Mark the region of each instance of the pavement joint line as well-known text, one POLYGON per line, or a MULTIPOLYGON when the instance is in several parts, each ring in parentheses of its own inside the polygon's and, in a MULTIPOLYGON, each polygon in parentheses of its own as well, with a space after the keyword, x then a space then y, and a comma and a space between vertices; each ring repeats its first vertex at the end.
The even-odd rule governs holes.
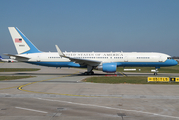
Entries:
POLYGON ((179 119, 179 117, 175 116, 165 115, 155 113, 142 111, 134 110, 123 109, 111 107, 97 105, 91 104, 78 103, 66 101, 56 100, 48 99, 40 98, 36 98, 36 99, 49 101, 54 102, 59 102, 64 103, 77 105, 86 106, 95 107, 109 109, 113 110, 117 110, 129 112, 133 112, 145 114, 158 116, 163 117, 171 118, 175 119, 179 119))
POLYGON ((44 113, 48 113, 48 112, 37 110, 26 108, 19 107, 15 107, 15 108, 25 110, 37 112, 44 113))

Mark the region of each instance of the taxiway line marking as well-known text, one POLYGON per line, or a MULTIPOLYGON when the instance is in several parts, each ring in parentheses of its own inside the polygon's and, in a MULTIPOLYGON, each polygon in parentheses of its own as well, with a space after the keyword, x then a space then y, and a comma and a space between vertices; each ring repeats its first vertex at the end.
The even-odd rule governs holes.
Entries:
POLYGON ((122 72, 118 72, 125 77, 127 76, 122 72))
POLYGON ((10 89, 19 87, 17 86, 13 86, 13 87, 1 88, 0 90, 10 89))
POLYGON ((179 117, 166 115, 159 114, 155 113, 142 111, 134 110, 123 109, 110 107, 97 105, 89 104, 78 103, 66 101, 54 100, 48 99, 38 98, 36 99, 50 101, 55 102, 59 102, 71 104, 85 106, 95 107, 108 109, 115 110, 119 110, 129 112, 133 112, 146 114, 158 116, 162 117, 166 117, 170 118, 179 119, 179 117))
POLYGON ((19 107, 15 107, 15 108, 25 110, 36 112, 45 113, 45 114, 48 113, 48 112, 37 110, 26 108, 19 107))
MULTIPOLYGON (((35 91, 27 90, 23 89, 23 87, 27 87, 26 86, 41 82, 48 81, 60 78, 71 76, 73 74, 70 74, 65 76, 53 78, 39 81, 28 83, 17 87, 17 89, 25 92, 35 93, 44 94, 52 94, 57 95, 70 96, 84 97, 102 97, 100 96, 94 96, 80 95, 67 94, 55 93, 48 93, 35 91)), ((76 74, 75 72, 74 74, 76 74)))
MULTIPOLYGON (((31 93, 46 94, 60 95, 67 96, 83 97, 107 97, 105 96, 100 96, 86 95, 79 95, 69 94, 55 93, 50 93, 42 92, 27 90, 23 89, 23 87, 27 87, 26 86, 41 82, 48 81, 60 78, 71 76, 73 74, 68 74, 70 75, 67 75, 59 77, 49 79, 38 81, 25 84, 17 87, 18 90, 31 93)), ((119 98, 117 97, 113 96, 115 97, 109 97, 112 98, 119 98)), ((74 74, 76 74, 75 72, 74 74)))

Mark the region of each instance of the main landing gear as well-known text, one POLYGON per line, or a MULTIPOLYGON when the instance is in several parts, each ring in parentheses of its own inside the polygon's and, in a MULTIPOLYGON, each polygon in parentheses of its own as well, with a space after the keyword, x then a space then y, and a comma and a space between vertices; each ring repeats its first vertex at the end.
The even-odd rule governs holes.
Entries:
POLYGON ((90 72, 84 72, 85 75, 94 75, 94 72, 92 71, 90 72))
POLYGON ((93 67, 91 66, 87 66, 87 72, 84 72, 85 75, 93 75, 95 73, 91 70, 93 70, 93 67))

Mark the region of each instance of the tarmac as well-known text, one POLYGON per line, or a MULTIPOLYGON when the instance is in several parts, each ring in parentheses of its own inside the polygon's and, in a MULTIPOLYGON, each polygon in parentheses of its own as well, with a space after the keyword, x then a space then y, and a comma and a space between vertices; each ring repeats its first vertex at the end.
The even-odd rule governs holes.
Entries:
MULTIPOLYGON (((0 63, 0 68, 39 68, 42 70, 36 71, 10 72, 0 72, 0 76, 8 75, 12 76, 19 75, 28 75, 32 76, 31 78, 14 80, 10 80, 0 81, 0 119, 5 120, 33 120, 31 119, 40 120, 108 120, 152 120, 150 119, 159 120, 175 120, 179 119, 179 113, 178 115, 179 107, 179 85, 163 85, 126 84, 112 84, 90 83, 80 81, 90 76, 86 76, 82 74, 86 69, 66 68, 56 68, 46 67, 31 65, 24 63, 0 63)), ((153 73, 131 73, 127 72, 125 73, 119 73, 117 77, 124 77, 124 75, 133 76, 139 75, 142 76, 153 76, 153 73)), ((93 76, 104 76, 107 74, 99 71, 94 71, 96 74, 93 76)), ((163 76, 167 75, 174 76, 179 76, 179 74, 172 74, 168 73, 166 74, 160 73, 159 76, 163 76)))

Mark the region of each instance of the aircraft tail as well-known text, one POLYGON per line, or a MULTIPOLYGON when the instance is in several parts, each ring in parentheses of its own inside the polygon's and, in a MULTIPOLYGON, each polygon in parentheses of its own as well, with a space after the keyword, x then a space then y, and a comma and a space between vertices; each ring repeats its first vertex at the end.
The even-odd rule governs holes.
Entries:
POLYGON ((4 59, 1 57, 0 55, 0 59, 4 59))
POLYGON ((33 43, 16 27, 8 27, 10 33, 15 46, 18 54, 34 53, 37 53, 41 52, 41 51, 37 49, 33 43))

